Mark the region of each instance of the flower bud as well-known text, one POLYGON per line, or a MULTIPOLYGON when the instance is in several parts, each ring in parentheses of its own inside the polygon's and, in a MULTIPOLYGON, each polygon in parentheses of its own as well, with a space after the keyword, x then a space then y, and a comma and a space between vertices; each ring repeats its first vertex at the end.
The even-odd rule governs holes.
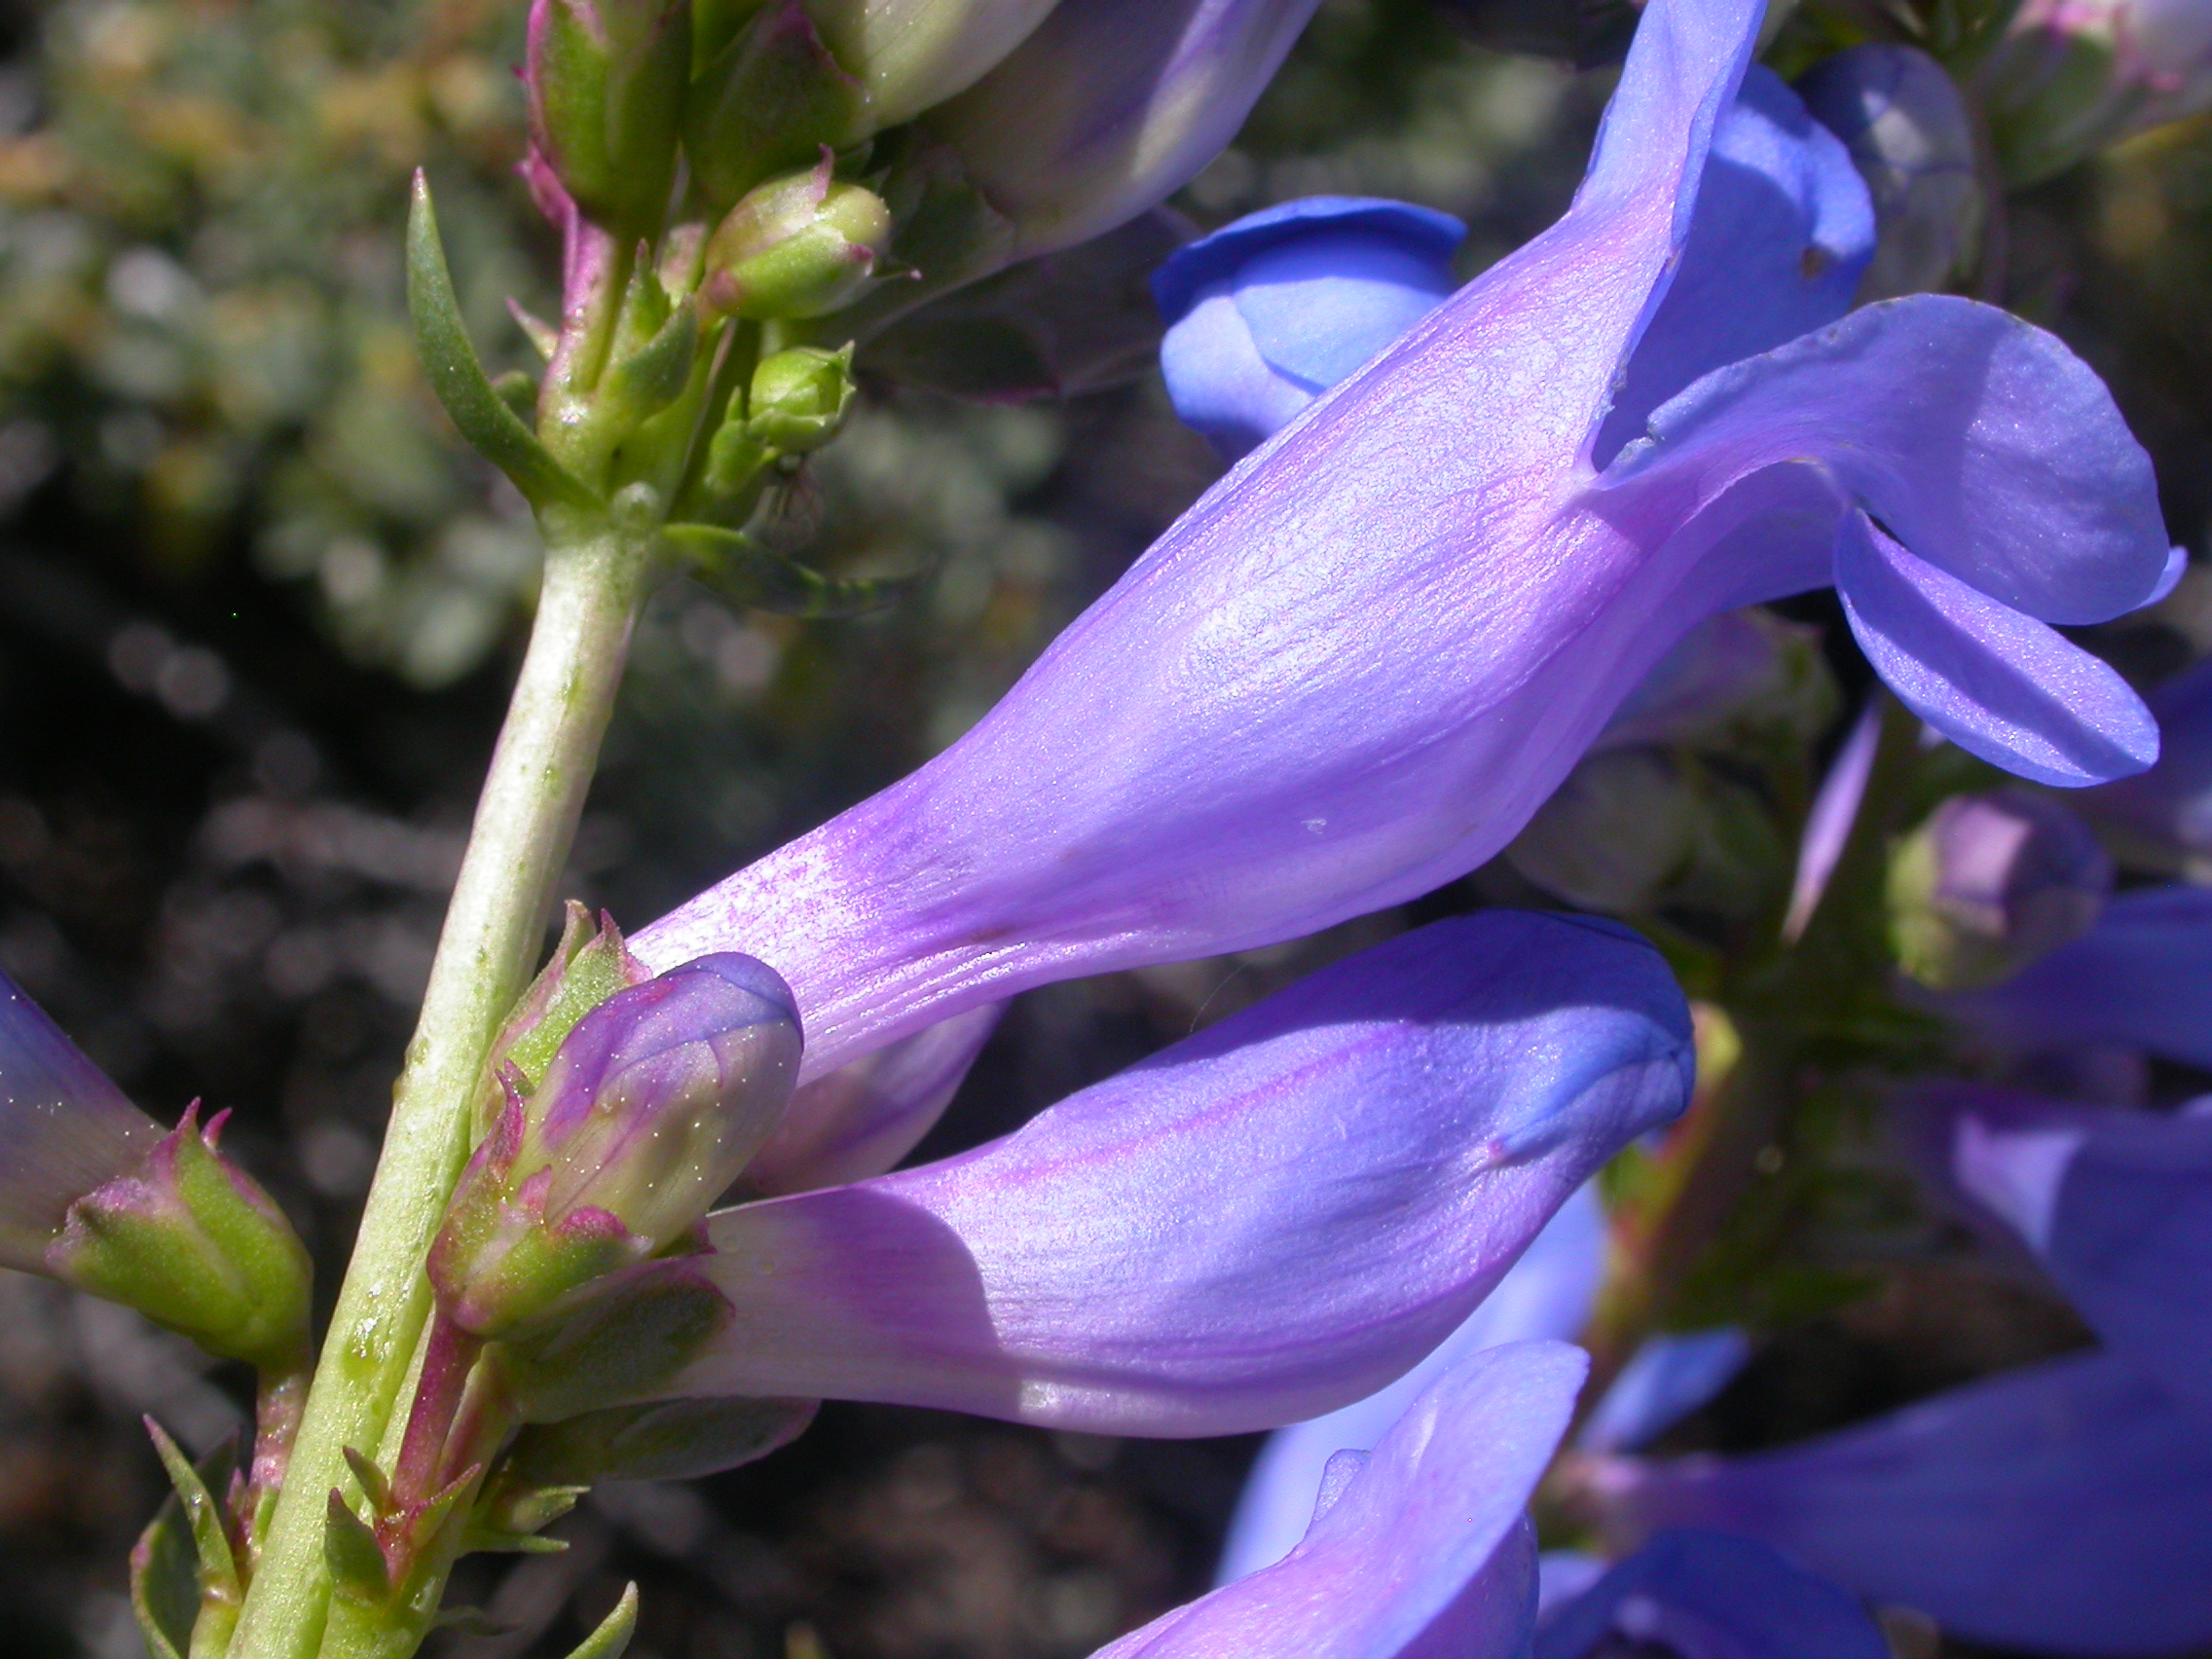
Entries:
POLYGON ((1389 200, 1316 196, 1251 214, 1174 252, 1152 277, 1153 292, 1168 329, 1160 347, 1161 367, 1177 415, 1232 461, 1250 451, 1317 397, 1400 338, 1455 290, 1452 257, 1466 234, 1464 223, 1447 214, 1389 200))
POLYGON ((902 124, 969 88, 1009 55, 1052 10, 1057 0, 805 0, 806 10, 839 63, 866 86, 868 131, 902 124))
POLYGON ((1796 84, 1811 113, 1844 143, 1871 197, 1877 223, 1878 246, 1856 290, 1860 303, 1938 289, 1972 257, 1984 214, 1982 188, 1976 174, 1972 125, 1955 82, 1936 60, 1910 47, 1864 43, 1825 59, 1796 84))
POLYGON ((667 205, 674 175, 689 56, 690 0, 534 0, 530 17, 525 76, 532 141, 585 217, 627 236, 652 236, 667 205))
POLYGON ((753 320, 813 317, 838 310, 860 294, 890 239, 890 214, 883 201, 867 189, 834 180, 828 156, 817 166, 771 181, 753 190, 725 217, 708 241, 701 295, 709 310, 753 320))
POLYGON ((752 380, 747 407, 747 427, 750 434, 767 448, 786 454, 804 454, 830 443, 845 423, 855 395, 850 346, 836 352, 803 346, 773 353, 758 363, 752 380))
POLYGON ((476 1336, 496 1337, 583 1283, 676 1245, 736 1176, 778 1120, 794 1082, 801 1043, 790 990, 772 971, 749 957, 718 953, 613 994, 575 1022, 534 1089, 512 1069, 508 1103, 463 1175, 430 1256, 430 1274, 446 1315, 476 1336))
POLYGON ((1068 246, 1111 229, 1163 200, 1214 158, 1245 119, 1316 8, 1316 0, 1061 0, 1047 18, 987 76, 926 118, 925 125, 960 158, 969 179, 1014 227, 1016 259, 1068 246))
POLYGON ((2095 922, 2113 886, 2113 868, 2089 830, 2065 807, 2025 791, 2005 790, 1951 798, 1899 845, 1892 859, 1888 886, 1892 935, 1900 965, 1911 977, 1939 991, 1971 990, 1996 983, 2083 933, 2095 922))
POLYGON ((0 976, 0 1266, 50 1274, 76 1288, 132 1308, 218 1355, 270 1366, 293 1363, 306 1353, 310 1263, 288 1223, 267 1194, 216 1153, 221 1117, 201 1131, 195 1106, 167 1135, 129 1100, 18 987, 0 976))
POLYGON ((2194 0, 2025 0, 2005 37, 1984 60, 1975 81, 1996 151, 2009 180, 2017 187, 2050 177, 2120 139, 2212 108, 2212 14, 2194 0))

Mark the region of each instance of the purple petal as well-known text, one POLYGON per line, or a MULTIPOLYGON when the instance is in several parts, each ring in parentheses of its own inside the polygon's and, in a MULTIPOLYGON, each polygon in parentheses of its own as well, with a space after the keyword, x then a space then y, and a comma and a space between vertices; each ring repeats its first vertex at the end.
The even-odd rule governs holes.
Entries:
MULTIPOLYGON (((2139 607, 2164 573, 2168 549, 2148 457, 2131 436, 2098 377, 2054 337, 2000 311, 1958 298, 1919 295, 1863 308, 1825 329, 1706 377, 1653 415, 1651 439, 1626 450, 1603 481, 1606 492, 1645 512, 1661 510, 1655 497, 1673 497, 1679 519, 1763 467, 1800 461, 1818 466, 1917 557, 2012 608, 2053 624, 2102 621, 2139 607)), ((1748 571, 1740 604, 1782 592, 1748 571)))
POLYGON ((2115 896, 2091 930, 1991 989, 1939 1000, 1944 1012, 2029 1051, 2109 1043, 2146 1050, 2160 1057, 2212 1069, 2212 892, 2193 887, 2136 889, 2115 896))
POLYGON ((1215 1583, 1226 1584, 1284 1558, 1308 1529, 1330 1458, 1344 1450, 1367 1451, 1379 1442, 1422 1389, 1472 1354, 1512 1341, 1571 1339, 1581 1332, 1593 1310, 1602 1273, 1604 1244, 1604 1213, 1594 1191, 1586 1184, 1565 1202, 1475 1312, 1411 1371, 1372 1395, 1319 1418, 1279 1429, 1270 1438, 1246 1482, 1217 1567, 1215 1583))
POLYGON ((1842 143, 1809 115, 1796 93, 1768 69, 1753 64, 1717 133, 1698 190, 1695 217, 1679 269, 1654 320, 1630 360, 1623 390, 1598 440, 1595 457, 1602 466, 1643 431, 1650 412, 1710 371, 1785 344, 1844 314, 1876 242, 1869 196, 1842 143))
POLYGON ((1678 574, 1644 571, 1641 542, 1568 503, 1569 487, 1679 244, 1713 124, 1731 99, 1756 19, 1750 0, 1661 0, 1646 12, 1583 191, 1560 224, 1489 271, 1242 461, 1056 643, 996 710, 928 768, 645 931, 632 947, 651 965, 736 945, 772 962, 797 990, 808 1038, 808 1076, 964 1008, 1052 978, 1265 944, 1417 895, 1480 864, 1509 840, 1594 737, 1620 696, 1708 608, 1665 609, 1678 574))
POLYGON ((1664 1531, 1574 1601, 1544 1617, 1533 1659, 1573 1659, 1627 1643, 1644 1650, 1661 1649, 1682 1659, 1889 1659, 1889 1648, 1880 1630, 1850 1595, 1807 1573, 1762 1544, 1721 1533, 1686 1530, 1664 1531))
POLYGON ((777 1196, 860 1180, 895 1167, 933 1127, 959 1088, 1004 1010, 994 1003, 954 1016, 822 1077, 794 1095, 782 1123, 745 1168, 744 1188, 763 1196, 777 1196))
POLYGON ((1783 932, 1791 940, 1801 937, 1823 896, 1859 814, 1879 743, 1881 712, 1878 700, 1870 699, 1861 712, 1824 777, 1807 816, 1783 932))
POLYGON ((2148 700, 2160 728, 2160 758, 2148 772, 2098 789, 2082 797, 2081 805, 2103 823, 2116 828, 2128 839, 2124 851, 2157 866, 2191 872, 2212 859, 2212 661, 2201 662, 2159 687, 2148 700))
POLYGON ((1782 1451, 1730 1459, 1705 1457, 1616 1470, 1614 1499, 1624 1517, 1645 1527, 1705 1526, 1762 1540, 1859 1595, 1920 1608, 1968 1641, 2098 1659, 2181 1652, 2212 1642, 2212 1530, 2203 1519, 2212 1496, 2212 1430, 2118 1355, 2089 1352, 2009 1373, 1937 1396, 1884 1419, 1782 1451))
POLYGON ((1253 212, 1174 251, 1151 277, 1150 286, 1163 319, 1172 324, 1190 312, 1200 292, 1234 277, 1255 255, 1272 246, 1309 240, 1315 236, 1359 231, 1407 248, 1438 267, 1446 267, 1468 232, 1464 223, 1451 215, 1391 199, 1313 195, 1253 212))
POLYGON ((1625 1142, 1682 1109, 1691 1066, 1686 1008, 1658 955, 1624 931, 1578 919, 1495 910, 1427 928, 1349 959, 1045 1112, 1019 1132, 960 1158, 859 1184, 728 1210, 709 1220, 716 1254, 699 1261, 736 1310, 730 1329, 669 1391, 866 1399, 924 1405, 1100 1432, 1195 1435, 1237 1432, 1310 1417, 1362 1397, 1402 1374, 1465 1319, 1576 1186, 1625 1142))
POLYGON ((1837 586, 1855 635, 1878 673, 1906 706, 1966 751, 2035 781, 2058 787, 2082 787, 2143 771, 2157 757, 2158 728, 2148 708, 2115 671, 2051 629, 1910 554, 1857 511, 1843 521, 1836 551, 1837 586))
POLYGON ((1531 1341, 1473 1354, 1427 1388, 1352 1474, 1348 1456, 1338 1467, 1348 1473, 1289 1557, 1174 1611, 1101 1650, 1096 1659, 1505 1659, 1526 1652, 1535 1605, 1535 1539, 1522 1512, 1564 1428, 1588 1363, 1583 1353, 1563 1344, 1531 1341))
POLYGON ((1935 1142, 1951 1191, 2009 1227, 2103 1340, 2212 1420, 2212 1312, 2204 1289, 2212 1280, 2212 1116, 2093 1108, 1952 1083, 1923 1087, 1904 1103, 1921 1140, 1935 1142))
POLYGON ((1698 1332, 1655 1337, 1644 1343, 1620 1372, 1576 1437, 1578 1451, 1614 1452, 1636 1449, 1660 1435, 1723 1390, 1751 1358, 1751 1345, 1745 1332, 1731 1326, 1698 1332))
POLYGON ((0 1267, 41 1272, 46 1247, 59 1232, 70 1204, 126 1172, 158 1143, 164 1132, 110 1081, 12 980, 0 974, 0 1267))
POLYGON ((1211 443, 1224 461, 1238 460, 1309 406, 1319 389, 1278 371, 1263 357, 1230 285, 1225 282, 1199 295, 1192 309, 1167 329, 1161 341, 1161 367, 1177 418, 1211 443))

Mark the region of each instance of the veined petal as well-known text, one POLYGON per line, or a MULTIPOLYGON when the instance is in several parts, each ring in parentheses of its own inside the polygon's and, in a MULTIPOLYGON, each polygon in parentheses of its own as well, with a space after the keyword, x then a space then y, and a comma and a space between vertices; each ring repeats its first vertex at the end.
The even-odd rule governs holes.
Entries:
POLYGON ((2212 1430, 2120 1356, 2095 1351, 2018 1370, 1945 1393, 1877 1420, 1773 1454, 1617 1467, 1611 1498, 1622 1518, 1641 1527, 1704 1526, 1759 1539, 1862 1596, 1920 1608, 1967 1640, 2085 1659, 2129 1659, 2188 1651, 2212 1641, 2212 1530, 2203 1521, 2212 1483, 2212 1430))
POLYGON ((2212 1116, 2199 1112, 2160 1113, 2078 1106, 1964 1084, 1940 1084, 1916 1088, 1903 1104, 1928 1150, 1942 1158, 1941 1178, 1955 1195, 2005 1223, 2107 1344, 2212 1419, 2212 1312, 2204 1289, 2212 1280, 2212 1116))
POLYGON ((1535 1608, 1535 1539, 1522 1512, 1564 1428, 1588 1363, 1581 1351, 1560 1343, 1528 1341, 1477 1352, 1434 1382, 1362 1461, 1347 1454, 1337 1467, 1346 1475, 1290 1556, 1172 1612, 1101 1650, 1095 1659, 1510 1659, 1526 1651, 1535 1608))
POLYGON ((742 1189, 766 1196, 794 1193, 866 1178, 893 1167, 921 1141, 948 1106, 1005 1010, 993 1003, 958 1014, 824 1076, 793 1096, 782 1122, 745 1168, 742 1189))
POLYGON ((1247 1477, 1216 1571, 1215 1583, 1225 1585, 1284 1558, 1308 1530, 1331 1457, 1344 1451, 1367 1452, 1377 1444, 1419 1393, 1472 1354, 1511 1342, 1571 1339, 1580 1334, 1594 1308, 1604 1265, 1604 1213, 1590 1184, 1570 1196, 1474 1313, 1412 1370, 1381 1390, 1337 1411, 1275 1431, 1247 1477))
MULTIPOLYGON (((2164 574, 2168 551, 2148 457, 2132 437, 2097 376, 2054 337, 1993 308, 1949 296, 1916 295, 1864 308, 1815 334, 1709 375, 1654 413, 1650 438, 1626 450, 1601 481, 1601 495, 1654 511, 1654 495, 1669 498, 1679 521, 1764 467, 1797 461, 1820 466, 1917 557, 2016 610, 2053 624, 2102 621, 2141 606, 2164 574)), ((1777 596, 1749 573, 1742 603, 1777 596)))
POLYGON ((1940 999, 1938 1006, 1946 1013, 2025 1049, 2056 1049, 2088 1044, 2120 1044, 2202 1068, 2212 1068, 2212 890, 2179 886, 2133 890, 2114 897, 2090 930, 2001 983, 1982 991, 1940 999))
POLYGON ((1429 927, 1350 959, 1045 1112, 1018 1132, 960 1158, 855 1185, 745 1206, 709 1219, 715 1254, 694 1260, 732 1304, 730 1327, 667 1391, 866 1399, 925 1405, 1101 1432, 1193 1435, 1236 1432, 1313 1416, 1366 1395, 1403 1373, 1463 1321, 1574 1188, 1626 1141, 1682 1109, 1691 1068, 1686 1008, 1658 955, 1624 930, 1572 918, 1495 910, 1429 927))
POLYGON ((119 1176, 153 1150, 165 1132, 116 1087, 18 986, 0 974, 0 1266, 42 1272, 46 1247, 60 1231, 70 1204, 119 1176))
POLYGON ((1244 460, 1051 646, 997 709, 931 766, 641 933, 632 948, 659 966, 728 944, 769 960, 796 989, 808 1037, 808 1076, 966 1007, 1054 977, 1259 945, 1414 896, 1479 864, 1514 835, 1673 637, 1641 576, 1641 548, 1610 524, 1566 510, 1619 369, 1661 295, 1689 216, 1713 126, 1733 96, 1758 18, 1751 0, 1659 0, 1646 11, 1584 188, 1562 222, 1473 282, 1244 460))
POLYGON ((1801 1569, 1765 1545, 1718 1532, 1682 1530, 1664 1531, 1576 1599, 1543 1617, 1533 1659, 1575 1659, 1611 1646, 1615 1639, 1671 1652, 1678 1659, 1888 1659, 1890 1650, 1880 1630, 1850 1595, 1801 1569))
POLYGON ((2055 787, 2077 788, 2141 772, 2157 759, 2159 729, 2150 711, 2117 672, 2047 626, 1914 556, 1870 523, 1864 512, 1852 512, 1842 522, 1836 549, 1836 584, 1854 634, 1876 670, 1906 706, 1963 749, 2021 776, 2055 787))

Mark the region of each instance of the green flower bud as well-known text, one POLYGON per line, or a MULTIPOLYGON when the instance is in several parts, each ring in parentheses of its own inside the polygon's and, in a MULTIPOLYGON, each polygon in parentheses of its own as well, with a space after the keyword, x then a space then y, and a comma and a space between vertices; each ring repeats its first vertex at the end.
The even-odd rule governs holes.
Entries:
POLYGON ((128 1306, 188 1337, 210 1353, 273 1369, 290 1368, 307 1357, 312 1267, 307 1252, 280 1210, 261 1188, 217 1153, 223 1113, 200 1129, 195 1104, 135 1168, 76 1200, 44 1261, 49 1272, 73 1287, 128 1306))
POLYGON ((754 190, 730 211, 707 242, 702 303, 713 312, 753 320, 816 317, 840 309, 861 294, 889 240, 892 220, 883 201, 867 189, 834 180, 828 156, 816 167, 768 182, 754 190))
POLYGON ((652 236, 666 207, 674 175, 690 54, 690 0, 534 0, 529 25, 525 79, 533 142, 586 217, 628 236, 652 236))
POLYGON ((757 365, 751 384, 747 423, 749 432, 767 447, 785 454, 806 454, 830 442, 843 425, 856 394, 851 371, 852 348, 834 351, 812 348, 794 348, 769 355, 757 365))

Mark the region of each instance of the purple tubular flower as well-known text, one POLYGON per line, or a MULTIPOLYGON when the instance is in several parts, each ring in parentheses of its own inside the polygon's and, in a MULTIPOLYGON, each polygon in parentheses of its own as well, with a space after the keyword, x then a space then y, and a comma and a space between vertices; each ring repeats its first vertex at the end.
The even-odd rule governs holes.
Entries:
POLYGON ((1665 1649, 1680 1659, 1887 1659, 1890 1651, 1881 1632, 1851 1595, 1800 1569, 1765 1545, 1721 1533, 1685 1530, 1664 1531, 1566 1605, 1545 1613, 1536 1638, 1533 1659, 1579 1659, 1595 1651, 1665 1649))
POLYGON ((925 124, 959 156, 970 178, 1013 227, 1016 258, 1033 257, 1099 236, 1161 202, 1214 158, 1235 134, 1315 11, 1316 0, 1060 0, 1044 21, 978 83, 927 117, 925 124))
POLYGON ((61 1233, 70 1205, 142 1162, 166 1133, 123 1093, 11 979, 0 974, 0 1267, 44 1273, 47 1247, 61 1233))
POLYGON ((1151 287, 1167 328, 1161 347, 1161 369, 1177 415, 1232 461, 1253 449, 1319 395, 1406 333, 1454 291, 1451 258, 1467 234, 1465 224, 1450 215, 1389 200, 1316 196, 1254 213, 1176 251, 1154 275, 1151 287))
POLYGON ((2198 664, 2159 687, 2147 701, 2160 726, 2162 742, 2158 762, 2144 773, 2097 788, 2082 796, 2083 808, 2103 826, 2119 833, 2122 855, 2128 860, 2200 879, 2212 874, 2212 660, 2198 664))
POLYGON ((1564 1428, 1587 1365, 1586 1355, 1565 1344, 1530 1341, 1477 1352, 1431 1384, 1370 1454, 1339 1454, 1303 1539, 1287 1558, 1184 1605, 1100 1650, 1095 1659, 1506 1659, 1528 1652, 1536 1601, 1534 1536, 1523 1510, 1564 1428))
POLYGON ((659 1386, 666 1393, 847 1398, 922 1405, 1088 1431, 1180 1436, 1248 1431, 1330 1411, 1388 1383, 1444 1340, 1491 1290, 1571 1191, 1626 1141, 1680 1113, 1693 1065, 1686 1006, 1657 953, 1624 930, 1577 918, 1492 910, 1419 930, 1340 964, 1045 1112, 1016 1133, 956 1159, 853 1185, 746 1205, 708 1218, 714 1254, 685 1261, 712 1280, 733 1310, 721 1335, 659 1386))
POLYGON ((2096 1045, 2120 1045, 2197 1067, 2212 1068, 2212 891, 2192 887, 2137 889, 2115 896, 2088 932, 2040 959, 2008 980, 1983 990, 1939 999, 1940 1011, 2017 1048, 2031 1051, 2096 1045))
POLYGON ((1245 1484, 1217 1567, 1215 1583, 1225 1585, 1283 1559, 1306 1534, 1331 1459, 1344 1451, 1365 1453, 1381 1440, 1418 1395, 1471 1355, 1512 1342, 1571 1339, 1580 1333, 1595 1307, 1604 1261, 1604 1212, 1594 1191, 1587 1184, 1569 1197, 1473 1314, 1413 1369, 1383 1388, 1335 1412, 1279 1429, 1269 1440, 1245 1484))
POLYGON ((2149 763, 2156 729, 2114 676, 2032 617, 2075 623, 2126 611, 2152 590, 2167 558, 2149 464, 2093 375, 2049 335, 1974 303, 1930 296, 1891 302, 1709 375, 1658 407, 1652 431, 1600 474, 1589 458, 1640 340, 1684 363, 1734 325, 1665 313, 1712 133, 1732 102, 1759 10, 1748 0, 1656 0, 1646 11, 1582 190, 1561 223, 1490 270, 1243 461, 1061 637, 995 710, 931 765, 647 928, 633 948, 655 966, 733 945, 769 959, 795 988, 808 1030, 810 1075, 961 1010, 1054 978, 1259 946, 1414 897, 1481 864, 1511 840, 1658 658, 1706 616, 1840 578, 1889 672, 1911 671, 1914 705, 1956 741, 2032 775, 2088 782, 2149 763), (2130 698, 2091 705, 2039 682, 2055 667, 2070 686, 2130 698), (1875 550, 1862 504, 1901 539, 1875 550))
POLYGON ((2188 1651, 2212 1641, 2212 1530, 2203 1521, 2212 1487, 2212 1428, 2118 1354, 2090 1352, 2017 1370, 1950 1391, 1877 1420, 1780 1451, 1736 1458, 1695 1457, 1663 1464, 1614 1463, 1600 1476, 1617 1519, 1630 1528, 1705 1527, 1759 1539, 1859 1595, 1923 1609, 1949 1631, 1975 1641, 2087 1659, 2124 1659, 2188 1651))
POLYGON ((923 1139, 950 1102, 1004 1012, 994 1003, 951 1017, 821 1078, 794 1095, 784 1119, 746 1166, 742 1182, 749 1193, 774 1197, 865 1179, 892 1168, 923 1139))
POLYGON ((1916 1088, 1903 1103, 1914 1140, 1944 1190, 2011 1231, 2106 1343, 2193 1407, 2212 1409, 2212 1315, 2203 1289, 2212 1279, 2212 1116, 2201 1110, 2168 1114, 2087 1107, 1962 1084, 1940 1084, 1916 1088))

